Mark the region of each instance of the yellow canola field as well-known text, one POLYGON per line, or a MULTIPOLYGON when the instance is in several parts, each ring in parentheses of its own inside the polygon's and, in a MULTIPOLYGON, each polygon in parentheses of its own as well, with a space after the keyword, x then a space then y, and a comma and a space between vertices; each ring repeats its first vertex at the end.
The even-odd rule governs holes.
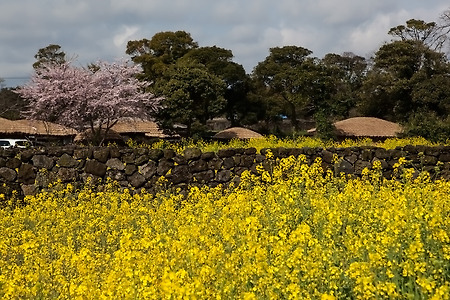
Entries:
POLYGON ((261 176, 244 173, 239 188, 192 188, 186 193, 164 190, 154 196, 144 191, 134 195, 128 190, 119 191, 112 183, 100 192, 94 185, 75 192, 70 184, 26 198, 27 205, 13 208, 14 199, 3 199, 11 204, 0 210, 0 298, 6 299, 300 299, 450 299, 450 182, 431 181, 425 172, 413 180, 412 173, 398 164, 398 180, 381 179, 379 166, 375 165, 373 170, 365 170, 361 179, 339 178, 322 171, 319 160, 312 167, 305 164, 305 157, 283 159, 270 172, 261 170, 261 176))

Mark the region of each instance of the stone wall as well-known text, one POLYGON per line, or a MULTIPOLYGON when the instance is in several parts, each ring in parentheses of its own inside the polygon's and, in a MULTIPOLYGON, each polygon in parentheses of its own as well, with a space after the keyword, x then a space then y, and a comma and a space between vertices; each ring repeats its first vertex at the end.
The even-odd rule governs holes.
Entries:
MULTIPOLYGON (((110 178, 118 182, 122 186, 152 190, 159 177, 165 176, 171 185, 182 187, 192 184, 206 184, 212 186, 229 183, 234 180, 239 180, 239 176, 245 169, 256 173, 256 166, 266 161, 266 154, 269 149, 263 149, 258 154, 255 148, 241 149, 224 149, 217 152, 203 152, 196 148, 186 149, 182 155, 177 154, 172 150, 135 148, 99 147, 86 147, 82 148, 73 146, 38 149, 0 149, 0 194, 10 194, 14 189, 21 195, 32 194, 56 181, 83 183, 89 178, 104 180, 110 178)), ((450 180, 450 147, 444 146, 435 147, 413 146, 406 146, 390 150, 372 147, 328 148, 297 148, 293 149, 281 148, 270 149, 276 159, 305 154, 310 164, 317 157, 321 157, 325 168, 329 168, 338 173, 359 175, 365 167, 370 167, 375 160, 380 160, 384 177, 390 177, 395 164, 401 156, 411 161, 418 170, 425 170, 434 173, 439 164, 439 176, 450 180), (338 164, 332 159, 336 155, 340 158, 338 164)))

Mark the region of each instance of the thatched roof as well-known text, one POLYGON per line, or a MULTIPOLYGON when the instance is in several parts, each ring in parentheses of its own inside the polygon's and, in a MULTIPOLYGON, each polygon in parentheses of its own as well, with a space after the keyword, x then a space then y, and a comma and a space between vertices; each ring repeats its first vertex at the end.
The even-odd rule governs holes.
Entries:
MULTIPOLYGON (((402 132, 402 128, 399 124, 391 122, 377 118, 371 117, 355 117, 333 123, 334 127, 335 125, 337 135, 347 137, 395 137, 402 132)), ((315 133, 317 128, 312 128, 314 129, 308 130, 309 133, 315 133)))
POLYGON ((264 137, 260 134, 256 132, 246 128, 238 127, 233 127, 226 129, 219 132, 213 136, 213 138, 218 139, 234 139, 232 138, 241 139, 261 138, 264 137))
POLYGON ((144 136, 150 137, 163 138, 170 137, 163 132, 155 122, 147 120, 131 119, 125 119, 123 120, 119 120, 111 129, 120 134, 133 133, 142 133, 146 135, 144 136))
POLYGON ((75 136, 77 133, 77 131, 73 129, 57 124, 49 122, 38 120, 24 120, 26 119, 12 121, 6 119, 0 118, 0 133, 15 134, 39 135, 54 136, 75 136))

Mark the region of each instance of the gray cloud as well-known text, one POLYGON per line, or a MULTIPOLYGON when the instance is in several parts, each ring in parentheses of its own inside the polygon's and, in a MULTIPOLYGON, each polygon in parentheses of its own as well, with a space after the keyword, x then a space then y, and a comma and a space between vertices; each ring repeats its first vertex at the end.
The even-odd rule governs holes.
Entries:
POLYGON ((166 31, 184 30, 191 33, 200 46, 209 46, 216 45, 233 51, 236 63, 243 64, 248 73, 268 55, 270 47, 289 45, 298 45, 312 50, 314 56, 321 57, 327 53, 339 53, 350 51, 363 56, 371 55, 384 42, 388 40, 387 31, 392 27, 403 23, 410 18, 422 19, 426 21, 437 21, 440 14, 450 8, 446 0, 425 1, 415 0, 401 0, 397 1, 385 0, 375 1, 363 0, 359 1, 349 0, 280 0, 276 1, 260 0, 218 0, 214 1, 200 0, 187 1, 183 0, 154 0, 150 1, 132 0, 81 0, 77 1, 57 0, 40 1, 30 0, 14 0, 3 4, 0 13, 0 77, 21 77, 31 75, 35 55, 39 49, 50 44, 59 44, 69 56, 76 55, 81 65, 101 59, 108 60, 125 57, 126 43, 130 40, 150 38, 157 32, 166 31))

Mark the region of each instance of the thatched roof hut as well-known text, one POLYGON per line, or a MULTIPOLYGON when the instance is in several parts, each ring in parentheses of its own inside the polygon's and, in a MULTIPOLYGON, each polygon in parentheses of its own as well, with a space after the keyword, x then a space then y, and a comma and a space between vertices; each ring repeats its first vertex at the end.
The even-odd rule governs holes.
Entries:
POLYGON ((232 127, 227 129, 226 129, 219 132, 214 135, 213 138, 216 139, 230 140, 233 139, 245 139, 260 138, 264 137, 262 135, 252 130, 246 128, 240 127, 232 127))
MULTIPOLYGON (((338 137, 349 137, 360 138, 364 137, 375 138, 386 138, 395 137, 402 132, 402 128, 399 124, 387 121, 382 119, 371 117, 355 117, 339 121, 334 123, 336 133, 338 137)), ((312 129, 307 132, 313 134, 316 132, 316 128, 312 129)))
POLYGON ((10 133, 10 131, 14 128, 14 124, 13 121, 3 118, 0 117, 0 134, 3 133, 10 133))
POLYGON ((65 144, 70 143, 77 133, 76 130, 57 124, 45 121, 37 120, 13 120, 15 121, 0 118, 0 135, 4 137, 13 138, 25 138, 33 141, 34 142, 50 142, 60 144, 65 144))
POLYGON ((12 121, 14 125, 12 131, 25 134, 32 135, 36 135, 59 136, 75 136, 77 133, 77 131, 71 128, 66 127, 62 125, 50 122, 38 120, 29 120, 23 119, 21 120, 12 121))
POLYGON ((147 120, 131 119, 124 119, 118 121, 111 129, 116 132, 120 134, 143 134, 147 137, 164 138, 170 137, 163 132, 155 122, 147 120))

